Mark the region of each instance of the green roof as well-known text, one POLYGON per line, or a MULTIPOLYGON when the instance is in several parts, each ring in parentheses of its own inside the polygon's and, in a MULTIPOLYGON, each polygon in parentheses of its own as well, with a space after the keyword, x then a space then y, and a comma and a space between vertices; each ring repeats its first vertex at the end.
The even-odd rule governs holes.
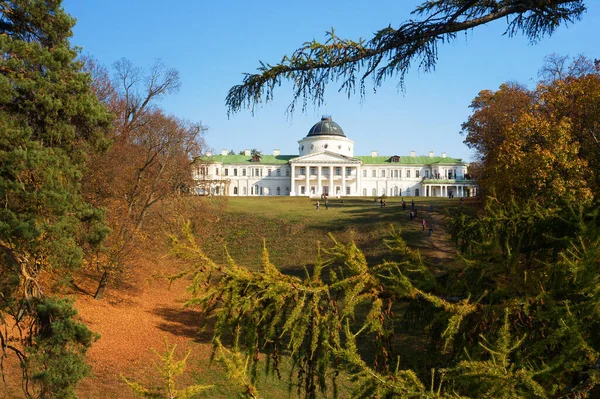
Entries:
MULTIPOLYGON (((391 156, 357 156, 353 158, 361 160, 365 165, 386 164, 395 164, 406 165, 423 164, 427 165, 436 164, 446 164, 463 163, 462 159, 436 156, 435 157, 423 156, 399 156, 399 163, 391 163, 391 156)), ((200 157, 201 161, 212 162, 219 162, 225 164, 286 164, 291 160, 300 156, 296 155, 261 155, 260 162, 252 162, 252 156, 240 155, 213 155, 200 157)))
POLYGON ((260 155, 260 162, 252 162, 252 156, 240 155, 214 155, 209 157, 206 156, 200 157, 201 160, 209 162, 217 162, 229 164, 287 164, 291 159, 299 157, 295 155, 280 155, 276 156, 270 155, 260 155))
MULTIPOLYGON (((459 163, 462 163, 462 159, 436 156, 435 157, 423 156, 417 156, 413 157, 409 156, 399 156, 399 162, 394 164, 423 164, 427 165, 434 164, 459 163)), ((355 158, 359 159, 365 164, 392 164, 391 159, 392 156, 356 156, 355 158)))

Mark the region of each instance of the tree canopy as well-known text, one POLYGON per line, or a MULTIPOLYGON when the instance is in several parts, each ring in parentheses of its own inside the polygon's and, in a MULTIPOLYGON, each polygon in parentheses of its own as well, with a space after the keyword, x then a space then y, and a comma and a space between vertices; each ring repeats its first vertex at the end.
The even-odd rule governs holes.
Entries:
POLYGON ((506 20, 505 34, 511 36, 521 33, 534 42, 552 33, 563 24, 572 23, 580 18, 586 8, 583 0, 429 0, 424 2, 411 13, 419 19, 406 21, 396 28, 389 26, 378 31, 368 40, 361 39, 357 41, 338 37, 333 30, 329 31, 325 43, 320 43, 315 40, 306 43, 276 64, 261 62, 257 73, 245 75, 242 84, 231 87, 225 100, 230 114, 247 107, 253 112, 257 105, 272 101, 275 89, 285 80, 293 82, 293 99, 288 108, 288 112, 293 113, 299 100, 303 111, 310 102, 321 106, 324 102, 324 91, 327 84, 340 81, 339 90, 350 96, 358 91, 362 97, 365 93, 367 80, 372 79, 374 87, 379 87, 387 78, 398 77, 399 86, 403 88, 404 77, 414 63, 427 72, 432 71, 436 65, 439 45, 456 39, 457 34, 497 20, 506 20))
POLYGON ((600 169, 600 126, 598 122, 600 114, 600 64, 580 56, 568 65, 566 58, 553 55, 548 57, 541 73, 542 79, 533 91, 517 84, 504 84, 496 91, 482 90, 472 102, 473 113, 461 127, 466 135, 465 143, 474 150, 481 163, 482 169, 480 184, 491 195, 525 200, 535 198, 546 203, 561 200, 588 202, 599 194, 598 173, 589 173, 600 169))

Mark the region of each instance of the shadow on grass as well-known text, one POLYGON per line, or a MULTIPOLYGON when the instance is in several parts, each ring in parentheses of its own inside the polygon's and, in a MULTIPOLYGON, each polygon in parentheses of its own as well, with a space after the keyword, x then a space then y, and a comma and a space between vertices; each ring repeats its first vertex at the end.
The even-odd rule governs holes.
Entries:
POLYGON ((201 311, 187 308, 157 307, 150 312, 162 318, 164 321, 158 324, 158 328, 173 335, 193 339, 197 342, 210 343, 213 335, 213 325, 204 326, 205 319, 201 311))

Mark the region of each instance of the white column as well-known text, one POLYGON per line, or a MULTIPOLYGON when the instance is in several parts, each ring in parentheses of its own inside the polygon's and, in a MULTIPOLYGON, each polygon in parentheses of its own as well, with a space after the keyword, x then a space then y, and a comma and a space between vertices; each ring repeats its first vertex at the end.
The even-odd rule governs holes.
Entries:
POLYGON ((361 175, 362 171, 360 170, 358 164, 355 169, 356 169, 356 193, 358 196, 362 196, 361 177, 361 175))
POLYGON ((342 166, 342 189, 341 196, 345 196, 346 194, 346 167, 344 166, 342 166))
POLYGON ((305 195, 310 196, 310 183, 309 179, 310 175, 310 167, 311 166, 307 165, 305 167, 305 195))
POLYGON ((321 182, 322 167, 320 164, 317 168, 317 185, 316 194, 320 195, 324 194, 322 193, 321 182))

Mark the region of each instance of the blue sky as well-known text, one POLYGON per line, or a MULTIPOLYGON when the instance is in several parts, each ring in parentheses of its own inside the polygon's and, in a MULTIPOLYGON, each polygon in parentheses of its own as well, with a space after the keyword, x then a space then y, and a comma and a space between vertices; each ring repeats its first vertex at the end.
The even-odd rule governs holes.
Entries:
POLYGON ((229 88, 241 82, 244 72, 254 72, 260 61, 275 63, 308 40, 325 40, 325 32, 333 26, 338 36, 352 39, 369 38, 373 32, 388 25, 396 27, 411 17, 409 13, 420 0, 381 0, 370 5, 363 1, 237 1, 178 0, 170 2, 154 0, 65 0, 62 6, 77 19, 72 42, 108 67, 123 56, 139 66, 148 67, 157 57, 179 71, 183 83, 179 93, 171 95, 158 104, 170 114, 201 123, 209 128, 206 139, 212 150, 257 148, 268 154, 276 147, 284 154, 297 154, 297 143, 325 113, 330 114, 355 143, 355 155, 369 155, 371 150, 377 150, 380 155, 407 155, 414 149, 419 156, 433 151, 469 161, 473 154, 463 143, 464 137, 459 134, 460 126, 470 115, 469 103, 481 89, 497 89, 502 82, 515 81, 533 86, 544 57, 551 53, 573 56, 582 55, 599 59, 596 22, 600 20, 600 1, 586 0, 588 10, 581 20, 572 25, 562 27, 553 35, 533 45, 523 36, 510 38, 503 35, 505 25, 503 21, 462 34, 452 43, 440 46, 438 63, 435 72, 425 74, 415 66, 407 76, 405 92, 399 92, 396 78, 391 78, 375 92, 368 86, 365 100, 338 92, 334 83, 326 92, 327 107, 316 108, 311 105, 304 114, 297 110, 291 118, 285 111, 292 99, 290 85, 284 85, 275 92, 274 102, 263 106, 253 115, 247 109, 228 118, 224 100, 229 88))

